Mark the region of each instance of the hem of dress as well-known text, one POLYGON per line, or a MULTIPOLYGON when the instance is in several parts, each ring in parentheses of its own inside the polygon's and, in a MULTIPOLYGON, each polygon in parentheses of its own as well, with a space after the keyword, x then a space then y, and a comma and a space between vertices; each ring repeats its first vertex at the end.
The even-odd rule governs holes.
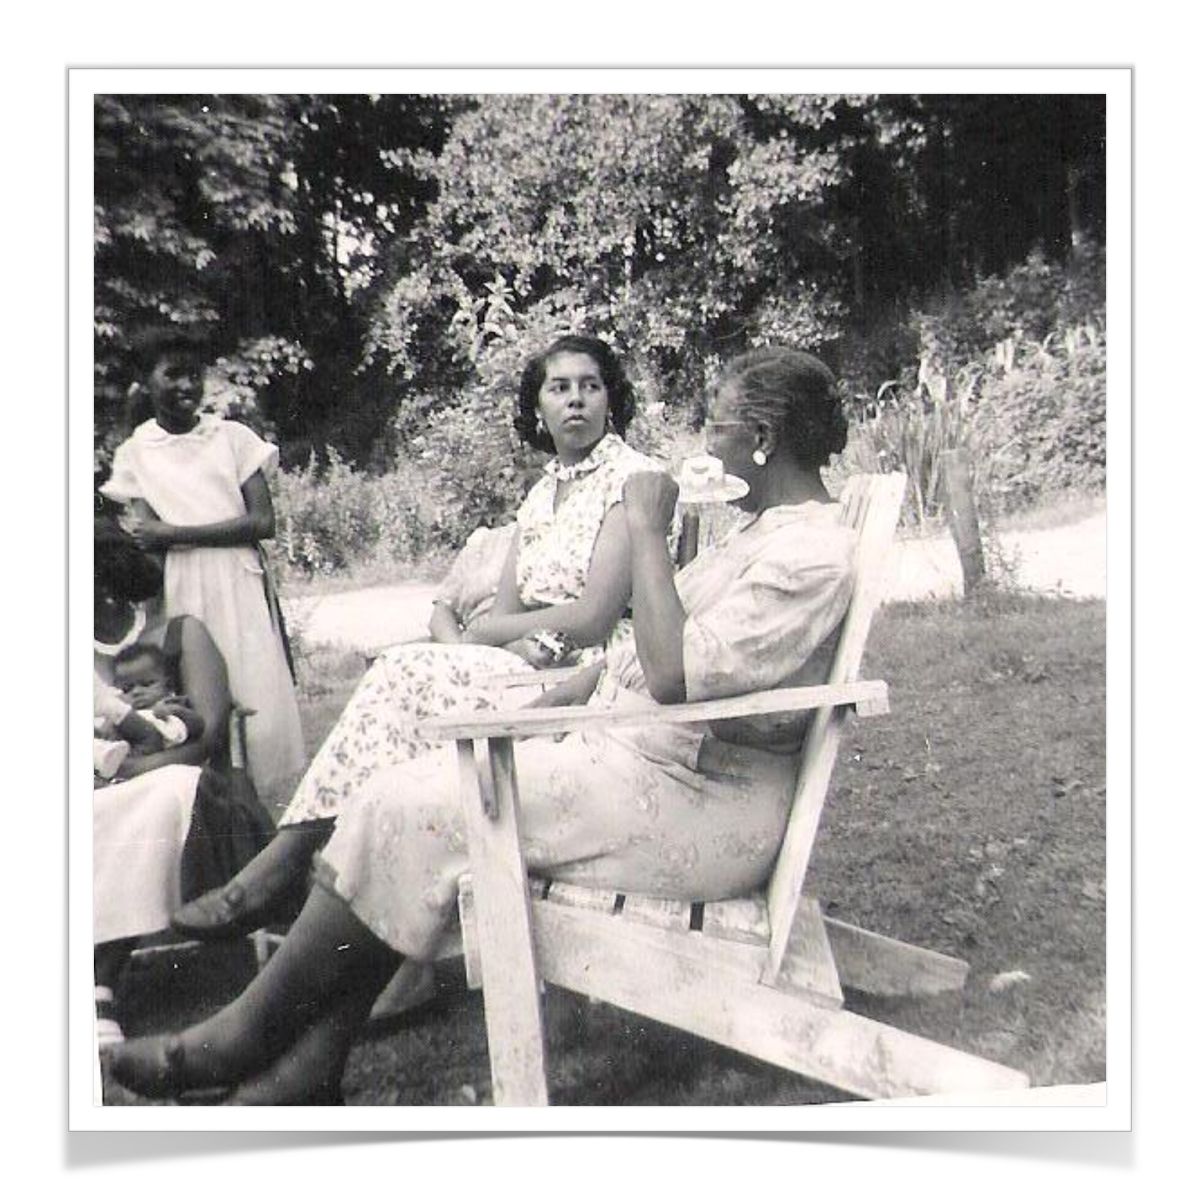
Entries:
POLYGON ((430 943, 415 950, 406 945, 397 944, 394 930, 381 928, 368 913, 364 912, 358 902, 358 894, 348 896, 339 886, 340 878, 337 869, 320 853, 314 857, 312 884, 347 906, 356 919, 360 921, 369 932, 395 952, 406 958, 421 962, 433 962, 436 957, 436 948, 444 936, 448 925, 444 924, 430 943))

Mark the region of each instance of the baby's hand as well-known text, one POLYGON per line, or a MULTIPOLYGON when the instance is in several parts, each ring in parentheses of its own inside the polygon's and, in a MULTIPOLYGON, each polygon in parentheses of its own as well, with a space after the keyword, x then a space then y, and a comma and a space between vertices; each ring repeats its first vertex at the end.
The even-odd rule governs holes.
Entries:
POLYGON ((185 696, 169 696, 155 703, 151 710, 153 715, 160 718, 189 715, 193 710, 190 700, 185 696))

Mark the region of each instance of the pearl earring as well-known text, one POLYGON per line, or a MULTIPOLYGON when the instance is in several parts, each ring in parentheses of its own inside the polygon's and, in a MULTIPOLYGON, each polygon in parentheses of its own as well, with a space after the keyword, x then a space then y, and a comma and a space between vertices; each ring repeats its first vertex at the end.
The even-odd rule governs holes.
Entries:
POLYGON ((546 426, 542 416, 539 412, 536 417, 535 426, 538 433, 546 433, 546 426))
POLYGON ((767 454, 761 449, 755 449, 751 456, 752 460, 757 466, 762 467, 766 465, 767 461, 767 454))

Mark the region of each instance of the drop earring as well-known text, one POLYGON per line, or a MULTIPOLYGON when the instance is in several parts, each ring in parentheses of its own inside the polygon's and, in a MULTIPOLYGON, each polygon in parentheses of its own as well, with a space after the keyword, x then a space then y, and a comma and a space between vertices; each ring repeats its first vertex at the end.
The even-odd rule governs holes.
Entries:
POLYGON ((757 466, 762 467, 766 465, 767 461, 767 454, 761 449, 756 447, 751 456, 752 460, 757 466))
POLYGON ((539 412, 536 417, 535 424, 536 431, 540 434, 546 433, 546 426, 542 416, 539 412))

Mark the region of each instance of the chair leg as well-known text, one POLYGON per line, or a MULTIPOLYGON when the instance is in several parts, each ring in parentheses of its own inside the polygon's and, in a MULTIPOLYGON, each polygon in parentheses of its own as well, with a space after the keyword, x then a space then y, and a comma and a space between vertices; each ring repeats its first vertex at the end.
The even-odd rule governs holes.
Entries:
POLYGON ((484 985, 486 1019, 495 1104, 507 1106, 544 1106, 548 1103, 543 1027, 528 894, 517 832, 517 794, 511 740, 489 742, 489 762, 477 773, 472 742, 458 742, 462 794, 471 850, 471 871, 477 906, 480 966, 484 985))

